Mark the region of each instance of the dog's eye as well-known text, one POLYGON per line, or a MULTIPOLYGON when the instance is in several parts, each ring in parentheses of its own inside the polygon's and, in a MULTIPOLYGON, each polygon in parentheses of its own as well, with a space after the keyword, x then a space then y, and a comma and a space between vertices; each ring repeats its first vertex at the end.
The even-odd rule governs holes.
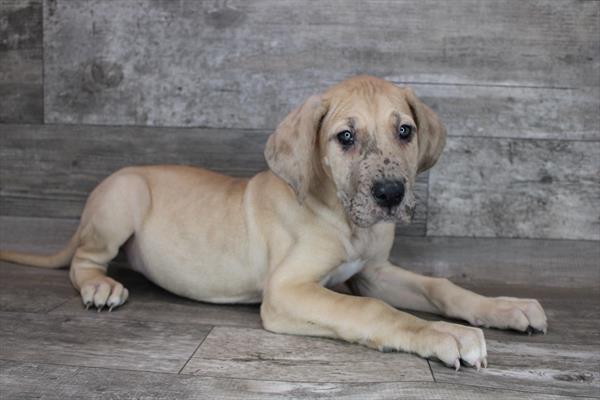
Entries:
POLYGON ((410 138, 410 137, 412 133, 412 126, 405 124, 403 125, 401 125, 398 129, 398 134, 400 138, 405 140, 410 138))
POLYGON ((345 147, 349 147, 353 145, 355 140, 354 134, 350 131, 349 130, 345 130, 337 134, 337 139, 341 145, 345 147))

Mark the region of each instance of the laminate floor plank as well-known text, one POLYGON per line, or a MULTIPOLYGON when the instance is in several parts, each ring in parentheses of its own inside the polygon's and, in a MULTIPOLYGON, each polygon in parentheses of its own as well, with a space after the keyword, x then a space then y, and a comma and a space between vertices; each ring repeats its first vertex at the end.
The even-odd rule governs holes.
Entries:
POLYGON ((151 322, 111 320, 106 317, 106 313, 89 314, 85 317, 78 318, 63 316, 4 312, 0 312, 0 359, 81 366, 101 367, 114 369, 141 370, 176 373, 182 368, 209 331, 209 326, 193 324, 171 324, 151 322))
POLYGON ((585 288, 592 288, 596 290, 600 289, 600 242, 588 240, 558 240, 502 238, 446 237, 396 237, 390 257, 397 265, 421 274, 448 278, 455 282, 474 285, 512 285, 578 289, 585 288))
POLYGON ((341 382, 433 381, 426 361, 414 355, 404 353, 386 354, 360 346, 335 340, 300 336, 275 334, 263 330, 232 327, 215 327, 181 373, 219 377, 261 379, 267 376, 271 379, 286 381, 341 382))
POLYGON ((548 400, 566 400, 572 397, 533 393, 525 393, 508 389, 493 389, 442 383, 426 382, 350 383, 320 383, 276 381, 267 376, 262 380, 218 378, 134 371, 118 371, 107 369, 26 363, 0 360, 0 385, 4 398, 14 400, 42 399, 47 400, 78 400, 83 398, 93 400, 144 399, 185 400, 191 399, 248 400, 262 399, 266 400, 317 399, 363 400, 422 400, 511 400, 515 399, 548 400))
POLYGON ((69 301, 69 299, 77 300, 79 296, 71 284, 66 270, 53 270, 19 266, 5 262, 0 262, 0 311, 29 312, 47 312, 69 301))

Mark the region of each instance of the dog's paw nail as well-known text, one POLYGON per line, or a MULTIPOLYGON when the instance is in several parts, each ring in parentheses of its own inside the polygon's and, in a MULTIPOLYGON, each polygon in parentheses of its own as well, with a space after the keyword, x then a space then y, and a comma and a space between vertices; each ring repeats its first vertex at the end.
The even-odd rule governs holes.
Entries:
POLYGON ((116 306, 114 304, 110 306, 108 310, 108 312, 112 312, 112 309, 116 306))
POLYGON ((530 337, 533 332, 534 332, 534 328, 532 326, 528 326, 525 331, 525 333, 527 333, 530 337))
POLYGON ((487 362, 487 358, 485 358, 482 360, 482 364, 483 368, 487 368, 488 363, 487 362))
POLYGON ((480 361, 476 361, 475 366, 476 370, 479 372, 481 368, 481 364, 480 361))
POLYGON ((456 359, 454 363, 454 367, 455 371, 459 371, 460 367, 460 363, 459 359, 456 359))
POLYGON ((87 302, 89 303, 85 303, 85 305, 84 305, 86 310, 90 310, 89 309, 91 306, 91 302, 87 302))

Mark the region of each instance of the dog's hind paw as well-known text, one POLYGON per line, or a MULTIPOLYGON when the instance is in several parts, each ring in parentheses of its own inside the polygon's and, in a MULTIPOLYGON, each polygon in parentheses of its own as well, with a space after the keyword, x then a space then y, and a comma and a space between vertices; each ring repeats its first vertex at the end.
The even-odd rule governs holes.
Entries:
POLYGON ((88 309, 93 306, 100 313, 106 306, 110 312, 116 307, 123 305, 127 301, 129 294, 128 290, 120 283, 108 277, 103 277, 101 278, 96 278, 88 281, 83 284, 80 291, 82 301, 86 309, 88 309))

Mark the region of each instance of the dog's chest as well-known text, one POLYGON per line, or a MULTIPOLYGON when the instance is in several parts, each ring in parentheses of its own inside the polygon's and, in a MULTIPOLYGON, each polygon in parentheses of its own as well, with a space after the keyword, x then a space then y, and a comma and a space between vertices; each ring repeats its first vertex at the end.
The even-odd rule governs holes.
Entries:
POLYGON ((372 246, 373 242, 378 238, 369 230, 356 231, 351 237, 340 236, 341 242, 344 247, 347 261, 338 266, 324 277, 320 282, 323 286, 332 287, 338 284, 346 281, 362 270, 366 262, 371 256, 368 251, 372 246))
POLYGON ((355 260, 346 262, 340 265, 320 281, 323 286, 331 287, 343 282, 344 282, 357 273, 361 271, 366 261, 361 259, 357 259, 355 260))

